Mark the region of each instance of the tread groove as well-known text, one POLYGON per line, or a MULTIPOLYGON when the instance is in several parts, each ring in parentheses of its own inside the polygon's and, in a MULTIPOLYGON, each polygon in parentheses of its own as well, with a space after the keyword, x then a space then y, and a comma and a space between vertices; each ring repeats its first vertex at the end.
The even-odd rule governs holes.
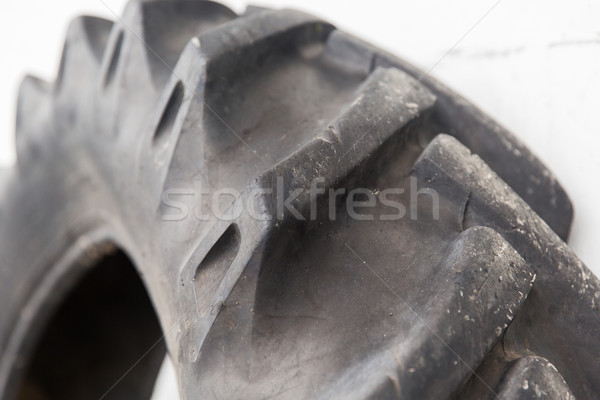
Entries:
POLYGON ((165 139, 171 135, 184 98, 185 90, 182 82, 178 81, 173 89, 165 108, 164 109, 160 120, 155 131, 153 138, 153 142, 155 143, 159 140, 165 139))
POLYGON ((104 80, 104 87, 107 88, 111 84, 115 77, 121 56, 124 39, 124 33, 122 30, 119 32, 112 50, 111 55, 106 74, 104 80))

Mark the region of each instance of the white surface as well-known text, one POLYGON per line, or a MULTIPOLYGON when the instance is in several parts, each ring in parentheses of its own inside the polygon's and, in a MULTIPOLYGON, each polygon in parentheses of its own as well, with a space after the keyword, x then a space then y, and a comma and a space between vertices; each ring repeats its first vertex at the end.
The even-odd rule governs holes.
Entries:
MULTIPOLYGON (((255 3, 278 8, 297 8, 323 17, 343 29, 407 59, 427 70, 437 64, 432 74, 468 98, 521 138, 555 173, 574 203, 575 217, 570 244, 592 270, 600 276, 600 250, 596 238, 600 236, 600 211, 594 205, 600 194, 597 175, 600 170, 599 136, 600 122, 600 25, 600 2, 580 0, 562 2, 502 0, 416 1, 389 1, 377 0, 349 2, 326 0, 282 1, 263 0, 255 3), (469 31, 450 54, 443 56, 469 31), (489 11, 488 16, 476 24, 489 11)), ((0 165, 9 165, 15 160, 13 134, 16 93, 19 81, 27 72, 52 81, 57 70, 65 31, 69 20, 80 14, 92 14, 114 19, 112 12, 120 13, 126 3, 118 0, 67 0, 57 1, 22 0, 3 3, 0 41, 3 52, 0 98, 0 165)), ((239 13, 245 8, 245 1, 223 1, 239 13)))

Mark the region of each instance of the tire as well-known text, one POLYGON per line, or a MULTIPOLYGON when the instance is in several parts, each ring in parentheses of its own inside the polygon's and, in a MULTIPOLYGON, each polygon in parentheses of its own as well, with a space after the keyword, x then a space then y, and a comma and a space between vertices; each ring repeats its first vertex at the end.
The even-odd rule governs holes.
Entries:
POLYGON ((175 365, 181 396, 188 399, 406 398, 519 399, 542 398, 600 398, 600 284, 566 244, 572 217, 571 202, 551 173, 511 134, 446 87, 405 62, 340 31, 322 20, 297 12, 251 8, 239 17, 222 5, 206 1, 132 1, 117 22, 81 16, 69 28, 58 75, 54 85, 27 76, 19 90, 17 123, 17 165, 2 174, 3 196, 0 206, 0 305, 0 392, 2 399, 149 398, 165 351, 175 365))

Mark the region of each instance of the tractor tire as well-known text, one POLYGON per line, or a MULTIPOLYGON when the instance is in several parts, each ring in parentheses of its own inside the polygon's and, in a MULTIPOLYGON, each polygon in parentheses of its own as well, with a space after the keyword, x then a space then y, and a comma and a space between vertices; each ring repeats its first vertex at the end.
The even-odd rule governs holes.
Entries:
POLYGON ((241 15, 210 1, 131 1, 116 22, 93 17, 77 17, 69 27, 57 79, 52 84, 27 76, 19 89, 16 134, 17 164, 0 175, 0 305, 0 399, 148 399, 165 353, 172 359, 182 399, 467 399, 600 398, 600 283, 566 244, 573 213, 569 199, 552 174, 519 140, 454 92, 411 65, 304 13, 251 7, 241 15))

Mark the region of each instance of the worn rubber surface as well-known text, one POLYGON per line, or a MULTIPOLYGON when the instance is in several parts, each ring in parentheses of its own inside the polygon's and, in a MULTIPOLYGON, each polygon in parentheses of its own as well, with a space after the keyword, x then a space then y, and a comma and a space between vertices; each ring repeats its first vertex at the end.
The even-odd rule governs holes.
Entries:
MULTIPOLYGON (((4 399, 148 398, 164 352, 168 351, 177 372, 181 395, 188 399, 329 399, 456 398, 467 399, 600 398, 600 284, 566 244, 572 216, 571 203, 551 173, 517 139, 462 98, 412 66, 304 13, 251 8, 240 17, 220 4, 201 1, 133 1, 117 22, 81 16, 70 25, 57 79, 53 85, 28 76, 20 88, 17 121, 17 165, 0 176, 3 191, 0 206, 0 392, 4 399), (258 203, 260 219, 244 214, 230 221, 215 217, 174 219, 171 195, 184 205, 190 188, 239 190, 241 198, 224 200, 220 208, 233 211, 261 188, 288 195, 310 186, 317 177, 321 188, 403 188, 398 198, 405 204, 417 193, 423 201, 403 219, 356 219, 347 210, 348 197, 340 196, 333 218, 327 211, 302 219, 280 210, 276 201, 267 196, 258 203), (439 214, 434 214, 432 193, 439 194, 439 214)), ((314 201, 325 211, 332 207, 326 194, 314 198, 301 190, 291 203, 305 217, 314 201)), ((372 212, 379 217, 388 211, 378 201, 372 212)))

